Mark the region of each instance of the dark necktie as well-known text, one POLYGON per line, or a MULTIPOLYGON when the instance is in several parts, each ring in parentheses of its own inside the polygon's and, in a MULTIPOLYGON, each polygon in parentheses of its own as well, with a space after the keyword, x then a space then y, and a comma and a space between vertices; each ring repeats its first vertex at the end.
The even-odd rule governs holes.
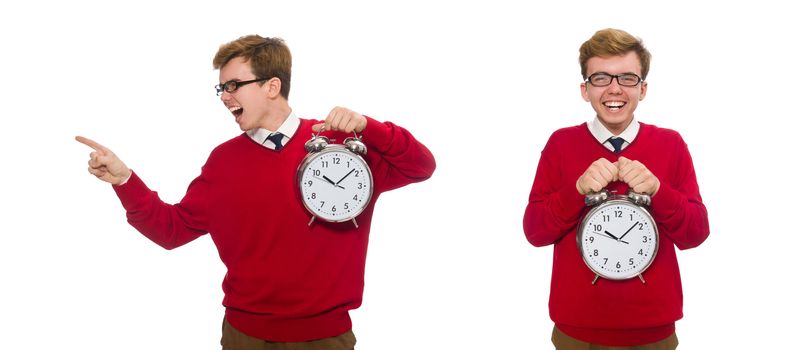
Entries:
POLYGON ((623 138, 616 137, 612 137, 608 139, 608 142, 613 146, 615 154, 616 153, 620 153, 622 149, 622 145, 623 145, 625 141, 623 138))
POLYGON ((280 150, 284 147, 283 146, 281 142, 283 137, 284 137, 284 134, 277 132, 270 134, 267 138, 267 140, 269 140, 274 143, 275 147, 274 149, 276 150, 280 150))

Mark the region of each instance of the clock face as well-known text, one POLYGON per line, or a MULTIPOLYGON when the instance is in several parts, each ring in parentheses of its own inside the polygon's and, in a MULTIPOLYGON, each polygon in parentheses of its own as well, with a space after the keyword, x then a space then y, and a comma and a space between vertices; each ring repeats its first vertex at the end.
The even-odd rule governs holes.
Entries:
POLYGON ((309 155, 303 162, 299 169, 298 182, 303 203, 310 212, 317 217, 330 222, 340 222, 350 220, 355 217, 364 210, 371 198, 373 183, 369 167, 362 158, 339 145, 329 145, 322 151, 309 155))
POLYGON ((577 242, 583 258, 588 267, 601 277, 616 280, 628 279, 638 275, 649 267, 657 253, 658 241, 658 232, 654 221, 650 214, 643 208, 623 199, 615 199, 606 202, 596 207, 588 213, 578 231, 577 242))

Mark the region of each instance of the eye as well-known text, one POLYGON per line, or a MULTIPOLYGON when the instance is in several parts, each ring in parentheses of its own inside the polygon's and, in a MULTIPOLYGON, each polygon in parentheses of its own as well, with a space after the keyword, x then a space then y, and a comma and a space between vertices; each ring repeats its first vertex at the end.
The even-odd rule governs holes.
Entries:
POLYGON ((232 80, 227 82, 224 84, 224 91, 231 93, 237 89, 237 82, 236 80, 232 80))
POLYGON ((637 85, 640 80, 640 79, 637 75, 631 74, 624 74, 619 77, 619 79, 623 84, 628 85, 637 85))
POLYGON ((597 73, 590 76, 590 82, 594 84, 607 84, 611 82, 611 76, 608 75, 603 73, 597 73))

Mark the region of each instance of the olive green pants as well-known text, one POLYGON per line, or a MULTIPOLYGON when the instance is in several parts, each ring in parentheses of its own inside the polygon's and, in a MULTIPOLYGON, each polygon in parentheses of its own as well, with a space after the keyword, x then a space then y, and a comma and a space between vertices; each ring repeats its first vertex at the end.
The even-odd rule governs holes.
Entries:
POLYGON ((353 350, 356 343, 356 338, 351 330, 338 336, 311 341, 303 342, 273 342, 260 339, 246 335, 232 327, 225 319, 222 326, 222 335, 221 344, 223 350, 353 350))
POLYGON ((675 333, 664 339, 657 342, 638 346, 620 347, 592 344, 581 341, 571 337, 560 331, 558 328, 554 327, 552 337, 552 341, 556 349, 557 350, 673 350, 677 348, 678 344, 678 339, 675 333))

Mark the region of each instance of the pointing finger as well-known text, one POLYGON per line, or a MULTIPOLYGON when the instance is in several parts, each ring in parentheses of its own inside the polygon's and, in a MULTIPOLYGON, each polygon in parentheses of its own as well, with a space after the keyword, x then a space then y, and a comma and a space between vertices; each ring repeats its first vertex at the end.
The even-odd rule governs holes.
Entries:
POLYGON ((75 140, 90 147, 95 150, 107 153, 109 152, 109 149, 108 149, 100 144, 90 139, 81 136, 77 136, 76 135, 75 140))

